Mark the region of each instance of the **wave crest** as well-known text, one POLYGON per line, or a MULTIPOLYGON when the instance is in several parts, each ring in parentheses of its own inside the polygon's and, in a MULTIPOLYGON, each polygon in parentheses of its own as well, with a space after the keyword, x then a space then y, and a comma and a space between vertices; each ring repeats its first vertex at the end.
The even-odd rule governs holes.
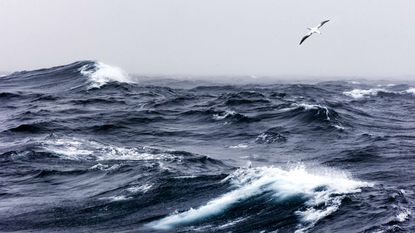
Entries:
POLYGON ((225 178, 224 182, 229 181, 236 189, 225 194, 210 201, 206 204, 195 209, 191 208, 190 210, 180 213, 175 213, 160 220, 150 223, 149 227, 160 230, 169 230, 178 226, 185 225, 211 217, 219 215, 229 209, 233 206, 259 195, 261 195, 272 192, 272 202, 282 202, 289 201, 290 198, 301 197, 305 200, 304 204, 307 208, 304 210, 300 209, 295 212, 302 219, 298 231, 313 226, 317 221, 334 212, 339 208, 341 200, 348 194, 352 193, 359 192, 361 187, 370 186, 369 183, 353 180, 343 173, 333 171, 329 172, 316 174, 306 170, 304 166, 298 166, 291 169, 287 170, 274 167, 267 167, 247 168, 239 169, 225 178))
POLYGON ((398 91, 385 89, 386 88, 373 88, 371 89, 354 89, 350 91, 344 91, 343 94, 347 96, 351 97, 355 99, 361 99, 367 97, 373 96, 377 96, 380 94, 398 95, 402 95, 409 94, 415 95, 415 88, 409 88, 405 90, 398 91))
POLYGON ((111 66, 100 62, 95 62, 87 64, 79 68, 79 72, 83 75, 90 78, 91 84, 90 88, 99 88, 104 85, 110 82, 131 83, 135 83, 135 81, 124 71, 120 68, 115 66, 111 66))

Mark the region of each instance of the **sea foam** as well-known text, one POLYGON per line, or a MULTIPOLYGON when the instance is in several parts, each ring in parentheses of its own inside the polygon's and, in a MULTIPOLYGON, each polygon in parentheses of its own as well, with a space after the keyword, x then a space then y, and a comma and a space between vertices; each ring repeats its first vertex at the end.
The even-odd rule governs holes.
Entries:
POLYGON ((298 227, 299 232, 312 226, 319 220, 332 213, 338 209, 341 201, 346 194, 361 192, 360 187, 370 186, 369 183, 353 180, 343 173, 339 172, 313 173, 309 171, 303 166, 298 166, 288 170, 274 167, 240 168, 223 180, 229 181, 236 189, 220 196, 197 208, 188 210, 180 213, 176 213, 149 224, 149 227, 159 230, 170 230, 178 226, 189 224, 196 221, 200 221, 206 218, 216 216, 227 211, 232 206, 238 203, 258 195, 268 192, 273 192, 273 201, 278 202, 282 202, 296 196, 300 195, 306 198, 307 210, 299 210, 295 213, 299 216, 301 223, 298 227))
POLYGON ((146 147, 134 147, 130 148, 101 143, 96 141, 77 138, 69 138, 55 138, 46 140, 41 144, 44 150, 57 154, 66 159, 75 160, 95 160, 99 161, 110 160, 166 160, 181 159, 180 156, 173 155, 166 151, 162 151, 154 148, 146 147))
POLYGON ((354 89, 350 91, 346 91, 342 93, 345 95, 351 97, 355 99, 361 99, 365 97, 376 96, 380 93, 395 94, 399 95, 410 94, 415 94, 415 88, 409 88, 406 90, 400 91, 388 90, 384 88, 374 88, 370 89, 354 89))
POLYGON ((100 62, 96 62, 91 65, 89 64, 83 66, 78 70, 81 74, 89 78, 92 83, 91 84, 90 88, 98 88, 104 85, 109 82, 133 83, 135 82, 127 73, 120 68, 115 66, 111 66, 100 62))

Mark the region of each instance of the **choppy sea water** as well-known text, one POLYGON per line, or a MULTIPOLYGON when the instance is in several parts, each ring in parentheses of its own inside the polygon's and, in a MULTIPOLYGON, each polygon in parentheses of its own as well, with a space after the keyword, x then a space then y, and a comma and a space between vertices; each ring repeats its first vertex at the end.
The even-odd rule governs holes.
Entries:
POLYGON ((0 78, 0 232, 360 232, 414 232, 415 136, 415 85, 408 83, 393 84, 370 82, 353 82, 343 81, 286 84, 226 84, 174 79, 153 81, 129 76, 120 69, 96 62, 84 61, 63 66, 33 71, 16 72, 0 78))

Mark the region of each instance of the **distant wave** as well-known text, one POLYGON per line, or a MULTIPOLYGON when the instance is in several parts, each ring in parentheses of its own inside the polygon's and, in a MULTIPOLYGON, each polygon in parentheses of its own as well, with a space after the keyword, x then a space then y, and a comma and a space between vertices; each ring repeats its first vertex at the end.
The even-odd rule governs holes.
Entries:
POLYGON ((376 96, 383 93, 386 94, 400 95, 409 94, 415 95, 415 88, 412 88, 412 87, 405 90, 399 91, 391 90, 383 88, 362 89, 354 89, 350 91, 347 91, 343 92, 344 95, 349 96, 355 99, 361 99, 365 97, 376 96))
MULTIPOLYGON (((96 141, 70 137, 57 137, 52 136, 42 142, 41 146, 43 150, 60 156, 65 159, 76 160, 94 160, 98 161, 109 160, 138 160, 142 161, 151 160, 181 160, 186 159, 186 153, 181 153, 177 151, 168 151, 146 146, 140 147, 121 147, 113 145, 101 143, 96 141)), ((191 158, 194 155, 188 154, 191 158)))
POLYGON ((13 89, 18 81, 22 82, 21 86, 25 88, 29 88, 36 91, 43 90, 50 92, 56 91, 56 92, 72 90, 76 90, 80 88, 85 88, 89 89, 94 88, 99 88, 111 82, 126 83, 136 83, 136 80, 130 76, 120 68, 112 66, 96 61, 79 61, 66 65, 36 70, 16 72, 2 77, 2 85, 13 87, 13 89))
POLYGON ((231 116, 235 116, 237 113, 234 111, 228 111, 230 110, 226 111, 223 113, 214 114, 213 117, 213 119, 218 120, 222 120, 227 118, 231 116))
POLYGON ((293 106, 301 108, 307 111, 312 110, 317 110, 317 114, 321 114, 322 113, 327 118, 325 119, 329 121, 330 120, 330 116, 331 112, 330 113, 328 107, 316 104, 298 103, 300 104, 294 103, 293 106))
POLYGON ((265 132, 258 135, 255 141, 256 143, 263 144, 270 144, 278 142, 286 142, 287 140, 287 136, 285 135, 289 133, 280 128, 276 127, 277 128, 273 128, 269 129, 265 132))
POLYGON ((79 72, 83 75, 89 78, 92 82, 90 88, 98 88, 110 82, 131 83, 135 83, 135 81, 124 71, 120 68, 115 66, 111 66, 100 62, 94 62, 86 64, 79 68, 79 72))

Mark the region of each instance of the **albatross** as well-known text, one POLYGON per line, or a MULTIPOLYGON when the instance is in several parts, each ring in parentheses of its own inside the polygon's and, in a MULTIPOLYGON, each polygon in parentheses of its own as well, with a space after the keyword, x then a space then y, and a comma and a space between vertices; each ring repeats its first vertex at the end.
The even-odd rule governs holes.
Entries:
POLYGON ((309 31, 308 34, 303 37, 300 42, 300 46, 307 38, 316 33, 321 34, 320 30, 319 30, 322 26, 328 22, 330 21, 328 20, 324 20, 326 21, 322 21, 318 26, 314 27, 308 28, 309 31))

